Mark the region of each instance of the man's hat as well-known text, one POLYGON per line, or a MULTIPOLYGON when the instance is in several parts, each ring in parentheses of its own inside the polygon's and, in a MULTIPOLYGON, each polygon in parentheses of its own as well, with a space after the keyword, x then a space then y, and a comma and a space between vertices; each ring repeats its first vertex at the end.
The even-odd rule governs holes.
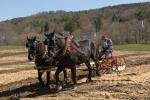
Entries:
POLYGON ((107 38, 107 33, 103 33, 105 34, 102 34, 101 38, 102 40, 107 38))

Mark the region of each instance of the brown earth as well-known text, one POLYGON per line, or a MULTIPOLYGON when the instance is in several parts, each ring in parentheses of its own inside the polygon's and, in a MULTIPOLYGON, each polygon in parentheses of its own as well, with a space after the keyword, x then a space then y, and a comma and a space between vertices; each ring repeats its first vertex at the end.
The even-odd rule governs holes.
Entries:
MULTIPOLYGON (((110 74, 105 74, 100 77, 94 77, 91 79, 95 80, 91 83, 86 82, 86 80, 87 72, 80 70, 77 71, 78 80, 78 84, 76 88, 74 89, 73 90, 70 84, 64 86, 64 90, 60 92, 56 93, 55 85, 51 83, 50 85, 50 89, 47 89, 41 88, 38 82, 37 77, 37 72, 34 68, 34 62, 28 62, 27 57, 26 50, 20 50, 12 51, 4 50, 0 52, 0 65, 0 99, 17 99, 15 98, 25 99, 25 100, 34 98, 35 99, 54 99, 52 100, 59 99, 66 99, 70 100, 75 99, 81 99, 85 100, 90 99, 99 100, 128 100, 139 100, 143 99, 146 100, 150 100, 150 53, 148 52, 136 52, 122 51, 118 51, 113 54, 118 55, 120 55, 124 57, 125 57, 126 62, 127 66, 126 70, 122 72, 118 75, 118 74, 114 72, 110 74)), ((68 76, 70 76, 70 72, 68 72, 68 76)), ((54 79, 53 76, 52 74, 52 79, 54 79)))

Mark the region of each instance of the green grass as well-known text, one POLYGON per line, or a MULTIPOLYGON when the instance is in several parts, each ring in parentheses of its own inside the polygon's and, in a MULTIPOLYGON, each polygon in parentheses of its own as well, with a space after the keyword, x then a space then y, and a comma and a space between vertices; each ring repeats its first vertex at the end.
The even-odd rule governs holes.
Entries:
POLYGON ((25 46, 21 45, 3 45, 5 46, 0 46, 0 50, 4 50, 17 49, 22 49, 27 48, 25 46))
MULTIPOLYGON (((150 44, 128 44, 124 45, 114 45, 113 48, 114 50, 118 50, 131 51, 150 51, 150 44)), ((4 46, 0 46, 0 50, 4 50, 15 49, 22 49, 27 48, 23 45, 8 45, 4 46)))
POLYGON ((114 45, 113 48, 115 50, 120 50, 133 51, 150 51, 150 44, 128 44, 124 45, 114 45))

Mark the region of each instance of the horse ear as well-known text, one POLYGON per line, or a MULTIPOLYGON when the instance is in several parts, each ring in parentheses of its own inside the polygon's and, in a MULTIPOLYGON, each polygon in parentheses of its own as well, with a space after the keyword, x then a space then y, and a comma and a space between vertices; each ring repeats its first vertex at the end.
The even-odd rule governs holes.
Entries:
POLYGON ((30 40, 27 35, 27 40, 29 41, 30 40))
POLYGON ((54 29, 53 32, 54 34, 56 31, 56 29, 54 29))
POLYGON ((54 36, 55 34, 55 29, 51 34, 51 36, 54 36))
POLYGON ((47 37, 48 37, 48 34, 46 33, 43 34, 47 37))
POLYGON ((36 36, 34 36, 33 39, 34 42, 36 40, 36 36))

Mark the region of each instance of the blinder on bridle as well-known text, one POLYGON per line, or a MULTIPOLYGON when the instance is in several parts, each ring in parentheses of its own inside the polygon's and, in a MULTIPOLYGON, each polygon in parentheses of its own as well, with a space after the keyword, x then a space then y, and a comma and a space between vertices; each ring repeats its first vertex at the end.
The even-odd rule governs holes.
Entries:
POLYGON ((33 60, 35 55, 35 48, 36 36, 29 38, 27 37, 26 47, 28 48, 28 58, 29 60, 33 60))
POLYGON ((34 37, 28 38, 27 36, 27 41, 26 45, 27 49, 29 46, 31 48, 32 46, 33 48, 35 44, 34 43, 36 40, 36 36, 34 37))
POLYGON ((29 38, 27 37, 26 47, 29 49, 29 52, 33 52, 35 50, 35 46, 36 36, 34 37, 29 38))
POLYGON ((45 43, 47 46, 48 53, 49 57, 51 54, 52 56, 55 51, 56 46, 54 33, 50 33, 52 34, 45 34, 45 35, 47 39, 46 38, 45 43))

